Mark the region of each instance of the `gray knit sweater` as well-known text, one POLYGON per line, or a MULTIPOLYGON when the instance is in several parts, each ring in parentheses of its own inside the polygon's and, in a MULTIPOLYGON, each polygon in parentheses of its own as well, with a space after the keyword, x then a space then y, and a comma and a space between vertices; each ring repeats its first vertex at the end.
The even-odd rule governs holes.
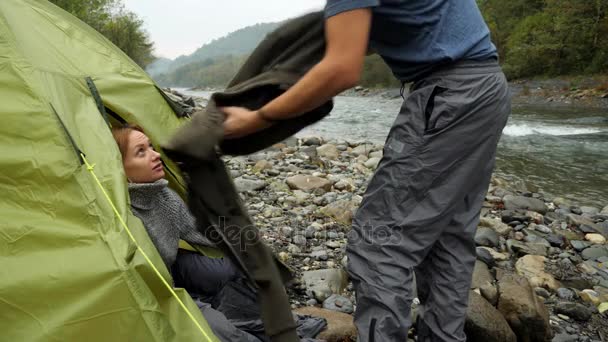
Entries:
POLYGON ((186 205, 180 197, 168 187, 168 181, 163 178, 153 183, 129 183, 128 187, 131 201, 132 212, 141 219, 150 237, 168 268, 175 262, 180 238, 192 244, 207 246, 214 246, 211 242, 202 235, 195 227, 195 220, 189 211, 186 205))

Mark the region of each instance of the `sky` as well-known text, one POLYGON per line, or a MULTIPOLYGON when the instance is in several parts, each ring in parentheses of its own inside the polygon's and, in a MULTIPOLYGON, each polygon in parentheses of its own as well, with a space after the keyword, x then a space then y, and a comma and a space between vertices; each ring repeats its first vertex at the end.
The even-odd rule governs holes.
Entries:
POLYGON ((191 54, 198 48, 214 39, 219 38, 238 29, 261 22, 275 22, 323 8, 326 0, 222 0, 218 1, 204 0, 123 0, 126 9, 134 13, 144 21, 144 27, 148 32, 155 45, 155 54, 160 57, 174 59, 181 55, 191 54))

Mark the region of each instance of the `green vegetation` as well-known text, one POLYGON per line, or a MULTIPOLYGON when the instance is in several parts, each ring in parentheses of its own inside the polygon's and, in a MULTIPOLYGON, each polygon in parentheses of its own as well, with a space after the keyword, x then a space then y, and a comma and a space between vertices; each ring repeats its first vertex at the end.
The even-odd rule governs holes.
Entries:
POLYGON ((492 38, 499 51, 505 71, 510 78, 542 76, 575 75, 608 72, 608 0, 581 0, 577 1, 565 0, 477 0, 492 33, 492 38))
MULTIPOLYGON (((490 28, 493 41, 498 49, 502 66, 510 79, 536 77, 575 76, 608 73, 608 0, 476 0, 490 28)), ((275 29, 281 23, 264 23, 243 28, 204 45, 191 55, 181 56, 173 61, 163 58, 153 61, 152 44, 143 28, 143 23, 136 15, 124 9, 121 0, 50 0, 54 3, 75 15, 106 36, 152 75, 161 84, 167 86, 205 86, 218 87, 226 85, 249 54, 269 32, 275 29)), ((367 56, 361 83, 364 87, 391 87, 399 85, 388 68, 379 56, 367 56)))
POLYGON ((102 34, 116 45, 141 67, 143 68, 156 59, 152 54, 153 45, 147 33, 143 28, 143 21, 130 11, 125 10, 121 0, 49 0, 51 2, 77 17, 102 34))

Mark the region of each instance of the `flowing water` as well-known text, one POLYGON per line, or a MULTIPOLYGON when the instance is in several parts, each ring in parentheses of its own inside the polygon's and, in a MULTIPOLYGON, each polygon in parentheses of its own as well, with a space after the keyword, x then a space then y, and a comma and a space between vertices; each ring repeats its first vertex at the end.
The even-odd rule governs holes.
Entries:
MULTIPOLYGON (((525 184, 530 190, 542 192, 548 196, 558 196, 568 198, 582 205, 591 205, 602 208, 608 204, 608 110, 604 110, 568 107, 563 108, 536 106, 514 105, 512 115, 504 131, 498 148, 496 173, 517 184, 525 184)), ((402 103, 402 98, 390 99, 378 96, 370 97, 355 97, 337 96, 335 100, 334 110, 327 118, 299 133, 300 136, 313 135, 329 139, 334 138, 352 141, 370 141, 376 143, 383 143, 402 103)), ((178 90, 183 93, 209 98, 210 92, 178 90)))

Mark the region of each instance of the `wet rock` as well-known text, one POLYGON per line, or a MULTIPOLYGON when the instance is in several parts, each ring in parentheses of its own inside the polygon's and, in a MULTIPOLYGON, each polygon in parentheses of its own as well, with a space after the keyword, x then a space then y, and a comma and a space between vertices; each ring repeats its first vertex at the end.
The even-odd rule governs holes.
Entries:
POLYGON ((471 291, 469 295, 469 299, 465 324, 465 332, 467 336, 467 341, 472 342, 517 342, 516 336, 505 319, 498 310, 497 310, 476 292, 471 291))
POLYGON ((354 312, 353 303, 347 298, 339 295, 333 294, 323 302, 323 308, 334 311, 342 312, 348 314, 350 314, 354 312))
POLYGON ((568 316, 576 320, 581 321, 588 321, 592 315, 592 311, 587 307, 581 304, 569 302, 564 302, 560 303, 557 303, 554 309, 555 313, 560 313, 568 316))
POLYGON ((604 214, 608 215, 608 205, 602 209, 600 213, 603 214, 604 214))
POLYGON ((478 246, 495 247, 498 245, 499 236, 493 229, 484 227, 479 227, 475 235, 475 241, 478 246))
POLYGON ((498 309, 503 315, 517 336, 518 340, 534 342, 544 342, 551 339, 552 335, 552 331, 549 322, 549 315, 547 309, 535 294, 528 282, 524 277, 513 274, 502 274, 500 279, 498 279, 499 296, 498 309))
POLYGON ((527 278, 531 287, 542 287, 553 291, 557 290, 560 286, 559 282, 550 274, 545 271, 545 257, 536 255, 526 255, 518 260, 515 266, 517 273, 527 278))
POLYGON ((543 214, 547 213, 547 207, 543 201, 538 199, 520 196, 516 196, 506 195, 503 199, 506 209, 523 209, 537 212, 543 214))
POLYGON ((508 236, 508 234, 512 231, 512 227, 500 221, 500 220, 482 217, 479 224, 482 227, 487 227, 493 229, 495 232, 504 237, 508 236))
POLYGON ((302 279, 302 283, 305 284, 307 296, 317 299, 315 300, 322 302, 333 294, 342 294, 348 283, 348 279, 347 275, 344 271, 337 269, 324 269, 319 270, 303 272, 302 279))
POLYGON ((330 342, 352 342, 356 341, 357 335, 357 331, 354 324, 352 315, 325 309, 314 307, 303 307, 294 311, 299 314, 325 318, 327 322, 327 328, 322 331, 316 338, 330 342))
POLYGON ((331 183, 328 179, 313 176, 305 175, 298 175, 290 177, 286 180, 288 186, 292 189, 303 190, 301 191, 311 192, 317 189, 322 189, 328 192, 331 188, 331 183))

